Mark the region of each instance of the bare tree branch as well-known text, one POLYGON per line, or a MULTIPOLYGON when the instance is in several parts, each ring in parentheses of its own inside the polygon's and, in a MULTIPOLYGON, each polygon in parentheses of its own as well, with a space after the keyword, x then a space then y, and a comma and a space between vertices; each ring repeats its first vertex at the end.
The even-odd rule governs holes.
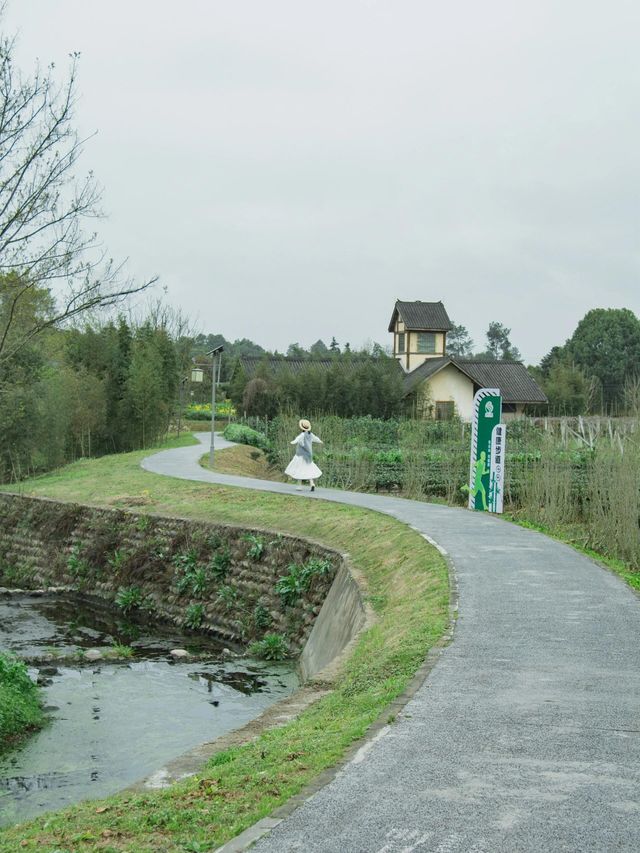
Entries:
MULTIPOLYGON (((78 61, 78 54, 71 55, 70 69, 62 85, 54 82, 52 66, 43 72, 38 66, 31 78, 24 78, 13 62, 15 40, 0 36, 0 364, 12 357, 33 338, 47 329, 73 319, 85 311, 117 304, 151 286, 156 277, 138 285, 122 278, 122 267, 109 260, 94 231, 85 231, 86 222, 100 217, 101 190, 92 172, 78 181, 74 172, 88 138, 80 138, 73 125, 78 61), (67 293, 54 307, 18 327, 21 306, 35 287, 48 289, 56 282, 64 282, 67 293)), ((0 1, 0 25, 5 5, 0 1)))

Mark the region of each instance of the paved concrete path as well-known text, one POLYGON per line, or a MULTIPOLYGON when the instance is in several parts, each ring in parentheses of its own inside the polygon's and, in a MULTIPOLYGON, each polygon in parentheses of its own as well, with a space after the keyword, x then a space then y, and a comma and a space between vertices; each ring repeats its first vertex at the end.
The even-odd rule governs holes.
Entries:
POLYGON ((393 515, 431 537, 451 556, 458 581, 460 611, 454 639, 402 715, 324 787, 252 848, 257 853, 473 853, 573 851, 640 851, 640 599, 617 578, 568 547, 536 533, 483 514, 394 498, 321 489, 314 494, 294 492, 293 486, 215 474, 197 466, 202 446, 161 452, 143 461, 145 469, 181 478, 241 486, 362 506, 393 515))

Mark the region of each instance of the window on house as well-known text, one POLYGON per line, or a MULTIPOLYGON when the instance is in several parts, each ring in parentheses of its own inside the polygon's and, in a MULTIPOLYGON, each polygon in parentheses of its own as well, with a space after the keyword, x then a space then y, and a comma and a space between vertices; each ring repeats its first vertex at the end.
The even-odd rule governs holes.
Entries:
POLYGON ((436 420, 451 420, 455 414, 454 401, 436 401, 435 408, 435 416, 436 420))
POLYGON ((421 332, 417 334, 417 352, 420 353, 432 354, 436 352, 436 346, 435 333, 429 332, 421 332))
POLYGON ((400 353, 404 353, 405 351, 405 333, 399 333, 398 336, 398 352, 400 353))

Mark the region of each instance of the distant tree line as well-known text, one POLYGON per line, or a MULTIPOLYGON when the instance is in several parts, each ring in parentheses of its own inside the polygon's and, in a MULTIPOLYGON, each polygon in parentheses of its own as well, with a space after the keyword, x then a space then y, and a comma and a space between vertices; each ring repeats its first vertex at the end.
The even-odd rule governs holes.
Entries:
MULTIPOLYGON (((173 337, 170 329, 157 323, 156 316, 134 325, 122 316, 115 321, 67 329, 49 328, 26 342, 12 355, 0 361, 0 480, 16 479, 39 470, 47 470, 82 456, 124 451, 151 445, 167 432, 178 399, 182 365, 190 356, 184 340, 173 337)), ((15 336, 23 336, 23 330, 41 321, 50 309, 52 298, 47 288, 30 288, 29 301, 22 299, 19 317, 13 320, 15 336)), ((0 329, 5 322, 10 304, 0 278, 0 329)))
MULTIPOLYGON (((541 361, 539 365, 528 368, 545 392, 549 400, 549 406, 540 409, 540 413, 573 416, 581 414, 627 415, 640 416, 640 321, 630 309, 595 309, 588 312, 578 325, 573 334, 562 346, 555 346, 541 361)), ((505 359, 521 360, 520 352, 510 341, 511 330, 497 322, 491 322, 486 334, 486 350, 474 353, 474 345, 466 328, 456 324, 447 335, 447 353, 454 356, 479 360, 505 359)))
POLYGON ((294 412, 305 413, 309 416, 321 412, 344 416, 367 415, 385 418, 400 414, 404 407, 402 374, 396 362, 378 349, 373 352, 331 354, 321 362, 310 355, 293 371, 287 365, 265 357, 251 377, 247 376, 241 363, 237 363, 227 391, 238 411, 254 416, 273 417, 282 412, 294 412))

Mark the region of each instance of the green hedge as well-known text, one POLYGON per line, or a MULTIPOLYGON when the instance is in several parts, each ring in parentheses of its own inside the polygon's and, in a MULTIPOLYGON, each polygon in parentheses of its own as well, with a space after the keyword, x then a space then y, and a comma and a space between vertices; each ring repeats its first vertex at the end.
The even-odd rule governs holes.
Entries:
POLYGON ((230 441, 256 447, 265 450, 270 446, 266 435, 242 424, 233 423, 227 426, 223 433, 224 438, 230 441))

